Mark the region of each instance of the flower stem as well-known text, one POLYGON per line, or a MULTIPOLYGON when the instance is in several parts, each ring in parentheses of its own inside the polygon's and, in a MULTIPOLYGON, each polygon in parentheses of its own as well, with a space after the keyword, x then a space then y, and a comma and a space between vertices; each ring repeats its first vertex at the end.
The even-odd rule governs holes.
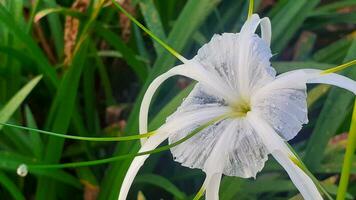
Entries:
POLYGON ((344 200, 346 196, 350 172, 354 155, 356 144, 356 101, 355 101, 352 118, 351 124, 348 136, 346 151, 342 168, 340 181, 337 193, 337 200, 344 200))
POLYGON ((123 13, 134 23, 150 36, 152 38, 156 41, 167 50, 174 56, 178 59, 184 63, 186 63, 188 60, 181 55, 166 43, 164 42, 160 39, 152 32, 139 22, 129 13, 117 2, 114 0, 112 0, 112 3, 123 13))
POLYGON ((153 131, 146 133, 137 135, 118 137, 86 137, 70 135, 65 134, 61 134, 53 132, 36 129, 17 125, 5 123, 0 123, 0 125, 11 127, 24 130, 30 131, 30 133, 34 132, 41 133, 47 135, 64 138, 76 140, 88 141, 103 142, 119 141, 123 141, 136 140, 149 137, 155 134, 156 132, 157 131, 153 131))
POLYGON ((325 70, 320 73, 324 74, 327 74, 336 72, 344 69, 351 66, 356 64, 356 60, 351 60, 353 61, 348 62, 332 68, 325 70))
POLYGON ((90 166, 108 163, 116 161, 134 157, 139 156, 150 154, 157 153, 168 150, 186 141, 207 127, 223 120, 230 117, 234 117, 234 114, 226 114, 215 118, 204 124, 195 129, 190 133, 186 136, 179 140, 171 144, 164 146, 151 150, 142 152, 123 155, 104 159, 90 161, 78 162, 59 164, 49 164, 27 165, 29 170, 34 169, 51 169, 70 168, 79 167, 90 166))
POLYGON ((196 195, 193 199, 194 200, 198 200, 202 197, 205 192, 206 188, 205 190, 204 184, 200 189, 196 195))
POLYGON ((254 0, 249 0, 249 6, 248 15, 248 19, 252 16, 254 8, 254 0))

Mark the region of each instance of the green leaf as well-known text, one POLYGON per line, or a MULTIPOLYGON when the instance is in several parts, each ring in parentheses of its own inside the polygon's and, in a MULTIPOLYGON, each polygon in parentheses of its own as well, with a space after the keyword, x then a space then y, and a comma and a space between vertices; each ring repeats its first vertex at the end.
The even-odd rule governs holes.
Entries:
MULTIPOLYGON (((2 123, 6 123, 14 112, 15 112, 28 95, 41 79, 43 75, 39 75, 41 76, 38 76, 33 79, 28 83, 9 100, 6 104, 0 111, 0 122, 2 123)), ((0 125, 0 131, 3 127, 3 125, 0 125)))
POLYGON ((161 176, 153 174, 144 174, 142 175, 138 175, 135 179, 135 183, 141 183, 150 184, 161 188, 172 194, 175 198, 175 199, 179 199, 182 200, 186 199, 186 195, 175 186, 172 182, 165 178, 161 176))
MULTIPOLYGON (((332 136, 336 134, 338 129, 344 121, 348 113, 349 107, 352 102, 354 95, 349 92, 339 88, 332 88, 325 102, 322 110, 319 115, 318 119, 311 136, 308 142, 304 159, 305 163, 311 171, 315 171, 320 165, 323 158, 324 151, 329 140, 332 136)), ((354 40, 344 61, 352 60, 356 58, 356 40, 354 40)), ((353 79, 356 79, 356 68, 347 68, 343 74, 353 79)))
MULTIPOLYGON (((41 138, 39 133, 38 133, 34 131, 29 131, 30 133, 30 142, 31 140, 33 154, 38 158, 41 158, 42 156, 44 146, 41 138)), ((35 120, 31 111, 29 107, 27 105, 25 108, 26 123, 27 127, 37 129, 37 126, 35 120)))
MULTIPOLYGON (((167 43, 177 51, 182 51, 189 41, 192 35, 203 21, 212 11, 219 1, 220 0, 200 0, 202 1, 189 0, 180 14, 175 24, 168 37, 167 43)), ((176 59, 169 54, 165 53, 158 57, 154 64, 153 68, 140 92, 139 96, 136 101, 128 121, 126 132, 131 133, 137 132, 138 118, 138 114, 141 101, 145 91, 153 79, 159 74, 174 66, 176 59)), ((113 191, 109 189, 110 187, 119 188, 126 172, 131 161, 130 159, 123 161, 114 163, 106 175, 101 187, 102 189, 99 195, 99 199, 112 200, 117 199, 118 193, 120 191, 113 191)), ((137 145, 124 144, 120 143, 116 151, 115 155, 126 153, 130 151, 137 151, 137 145)))
POLYGON ((279 1, 276 6, 280 9, 276 9, 275 13, 269 13, 272 15, 271 20, 272 26, 273 28, 272 41, 271 43, 273 52, 279 52, 283 50, 283 49, 301 26, 304 21, 313 10, 317 4, 319 4, 320 0, 300 0, 296 1, 279 1))
MULTIPOLYGON (((150 30, 159 38, 164 41, 166 40, 166 36, 160 17, 158 12, 154 4, 153 0, 141 0, 139 3, 142 15, 143 15, 148 28, 150 30)), ((154 40, 153 41, 155 50, 158 56, 159 55, 163 53, 165 49, 161 46, 154 40)))
POLYGON ((33 60, 35 60, 41 73, 43 73, 45 81, 48 82, 49 86, 57 85, 57 79, 55 71, 53 67, 51 66, 46 57, 41 50, 37 45, 30 35, 27 35, 17 24, 14 20, 12 15, 0 4, 0 22, 4 24, 19 40, 23 42, 23 43, 27 48, 33 60))
POLYGON ((102 27, 101 25, 97 25, 96 28, 96 33, 102 37, 106 41, 111 45, 118 51, 120 52, 123 57, 136 74, 141 82, 145 81, 147 77, 147 69, 143 62, 137 59, 133 50, 128 47, 121 39, 121 38, 111 31, 107 29, 102 27))
MULTIPOLYGON (((31 164, 32 163, 36 163, 36 160, 27 156, 23 156, 16 153, 6 151, 0 151, 0 169, 2 169, 13 172, 15 174, 18 166, 23 163, 31 164)), ((68 173, 63 171, 64 170, 56 170, 50 169, 52 170, 38 169, 33 169, 29 172, 30 176, 32 174, 37 176, 38 177, 47 177, 58 181, 74 187, 80 189, 81 185, 79 181, 75 177, 68 173)))
MULTIPOLYGON (((67 72, 64 76, 62 80, 58 89, 57 94, 53 102, 52 109, 50 110, 49 119, 52 125, 51 127, 51 131, 59 133, 66 133, 68 129, 71 118, 73 113, 79 82, 86 58, 86 54, 88 42, 84 42, 81 47, 79 51, 75 55, 73 59, 72 64, 67 72)), ((52 137, 48 139, 46 150, 45 148, 44 162, 58 162, 60 158, 64 143, 64 139, 52 137)), ((54 196, 55 190, 54 186, 54 182, 48 179, 44 178, 40 178, 38 182, 36 195, 36 199, 47 199, 54 196), (41 189, 43 188, 48 188, 45 190, 41 189)))
POLYGON ((5 189, 9 191, 12 197, 16 200, 25 200, 25 197, 24 197, 19 189, 5 173, 0 171, 0 183, 5 189))

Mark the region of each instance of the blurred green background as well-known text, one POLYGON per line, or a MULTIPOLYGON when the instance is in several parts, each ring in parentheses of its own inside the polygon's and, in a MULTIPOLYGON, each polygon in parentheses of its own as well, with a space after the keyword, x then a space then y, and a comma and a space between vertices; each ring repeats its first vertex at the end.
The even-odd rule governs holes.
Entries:
MULTIPOLYGON (((138 111, 142 95, 152 79, 180 62, 167 52, 114 7, 110 1, 94 0, 0 0, 0 121, 61 133, 95 137, 135 135, 138 131, 138 111)), ((65 140, 7 127, 0 126, 0 199, 33 199, 40 200, 59 199, 112 200, 117 199, 121 183, 131 160, 129 159, 98 166, 58 170, 48 169, 35 169, 24 178, 16 175, 16 168, 21 163, 35 164, 73 162, 105 158, 137 151, 139 147, 138 142, 109 142, 105 143, 65 140)), ((261 0, 255 2, 255 12, 271 18, 272 26, 272 39, 273 65, 279 73, 300 68, 326 69, 356 58, 356 0, 261 0)), ((187 58, 192 58, 203 44, 208 42, 214 33, 238 32, 247 16, 248 0, 122 0, 121 5, 158 36, 187 58)), ((336 192, 349 128, 354 96, 350 93, 336 88, 323 85, 313 85, 308 88, 309 123, 291 143, 307 166, 333 196, 336 192)), ((170 152, 151 155, 140 171, 130 191, 128 199, 191 199, 201 186, 204 176, 200 170, 193 170, 183 167, 173 161, 170 152)), ((224 176, 220 189, 220 200, 242 199, 302 199, 282 168, 271 157, 256 180, 224 176)), ((156 96, 150 112, 150 129, 153 130, 161 125, 169 114, 173 112, 192 88, 191 80, 178 76, 166 82, 156 96)), ((352 167, 348 198, 353 199, 356 194, 356 163, 352 167)), ((349 68, 341 73, 356 80, 356 68, 349 68)))

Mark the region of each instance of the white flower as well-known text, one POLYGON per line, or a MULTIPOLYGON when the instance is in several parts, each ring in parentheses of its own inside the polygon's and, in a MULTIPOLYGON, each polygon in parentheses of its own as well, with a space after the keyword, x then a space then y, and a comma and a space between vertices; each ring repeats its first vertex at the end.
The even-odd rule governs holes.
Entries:
MULTIPOLYGON (((347 78, 333 73, 325 74, 320 70, 306 69, 291 71, 277 76, 269 61, 272 55, 270 50, 271 32, 271 26, 268 18, 260 19, 258 15, 254 14, 245 23, 239 33, 225 33, 221 35, 216 35, 200 49, 195 57, 181 65, 175 67, 155 79, 149 87, 142 102, 140 116, 140 133, 146 133, 148 108, 153 94, 160 84, 168 78, 175 75, 182 75, 198 81, 193 90, 177 110, 158 131, 157 134, 142 142, 141 152, 154 149, 167 138, 172 143, 182 139, 193 130, 212 119, 228 113, 235 113, 234 117, 223 120, 210 126, 183 143, 171 149, 174 159, 184 166, 201 169, 207 174, 203 185, 206 189, 206 200, 218 199, 218 191, 222 174, 229 176, 236 176, 246 178, 254 177, 263 167, 270 153, 282 165, 293 182, 305 199, 310 200, 323 199, 311 179, 292 160, 295 156, 284 142, 293 138, 307 122, 306 83, 326 83, 341 87, 356 93, 356 82, 347 78), (254 33, 259 25, 261 26, 261 37, 254 33)), ((145 155, 134 159, 127 173, 120 192, 119 200, 124 200, 135 176, 140 168, 149 156, 145 155)))

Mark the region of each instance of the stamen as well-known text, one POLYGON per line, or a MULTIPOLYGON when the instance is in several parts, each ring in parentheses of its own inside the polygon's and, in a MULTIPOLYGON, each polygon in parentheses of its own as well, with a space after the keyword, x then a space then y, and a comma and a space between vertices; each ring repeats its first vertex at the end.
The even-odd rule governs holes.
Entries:
POLYGON ((152 32, 139 22, 130 14, 117 2, 114 0, 112 0, 113 4, 122 12, 133 22, 139 27, 156 41, 167 50, 174 56, 178 59, 184 63, 186 63, 189 61, 181 55, 166 43, 164 42, 160 39, 152 32))
POLYGON ((328 69, 321 72, 321 74, 326 75, 324 74, 334 73, 338 71, 342 70, 356 64, 356 60, 352 60, 352 61, 345 63, 341 65, 337 66, 333 68, 328 69))
POLYGON ((41 133, 47 135, 64 138, 76 140, 89 141, 104 142, 119 141, 123 141, 136 140, 149 137, 155 134, 156 132, 157 131, 152 131, 147 133, 129 136, 117 137, 88 137, 78 136, 63 134, 55 133, 53 132, 36 129, 22 126, 12 124, 2 123, 0 121, 0 125, 2 125, 19 129, 30 131, 30 133, 32 132, 36 132, 41 133))
POLYGON ((242 117, 246 116, 246 115, 251 109, 251 107, 249 103, 245 101, 238 101, 238 103, 231 105, 235 117, 242 117))
POLYGON ((78 162, 59 164, 48 164, 28 165, 28 170, 35 169, 53 169, 68 168, 81 167, 90 166, 108 163, 130 158, 138 156, 142 156, 144 155, 157 153, 168 150, 186 141, 204 129, 211 125, 223 120, 234 116, 233 112, 228 114, 222 115, 213 119, 192 131, 192 132, 183 138, 171 144, 164 146, 151 150, 138 153, 128 154, 109 158, 97 160, 90 161, 78 162))
POLYGON ((254 0, 250 0, 249 3, 248 18, 249 20, 251 16, 252 16, 254 8, 254 0))

